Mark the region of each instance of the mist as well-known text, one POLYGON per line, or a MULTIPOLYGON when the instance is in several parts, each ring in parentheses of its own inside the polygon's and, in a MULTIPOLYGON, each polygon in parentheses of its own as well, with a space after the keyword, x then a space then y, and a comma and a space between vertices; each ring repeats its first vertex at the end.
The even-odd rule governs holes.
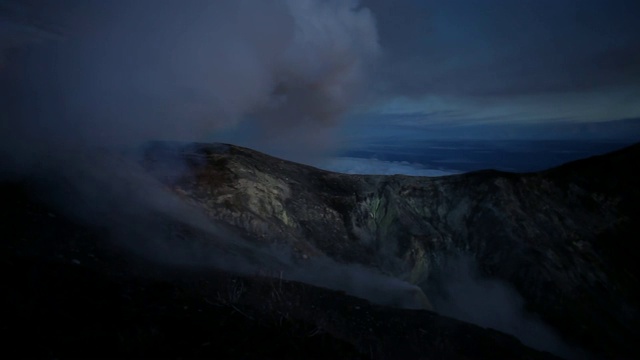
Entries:
MULTIPOLYGON (((31 190, 38 198, 54 206, 58 214, 83 224, 107 230, 110 243, 149 261, 173 266, 204 269, 209 268, 252 276, 261 274, 337 290, 383 305, 414 309, 431 309, 431 305, 417 286, 358 264, 342 264, 324 256, 300 260, 287 245, 262 244, 243 237, 235 230, 216 223, 206 216, 202 209, 185 201, 145 169, 129 154, 117 154, 105 152, 69 153, 64 172, 54 170, 63 164, 49 163, 28 179, 31 190)), ((172 170, 182 171, 174 162, 172 170)))
POLYGON ((441 269, 433 275, 425 289, 437 312, 463 321, 498 330, 513 335, 526 345, 539 350, 546 351, 570 359, 585 358, 586 354, 582 350, 572 347, 564 342, 560 336, 537 316, 526 311, 525 306, 525 301, 515 288, 509 284, 498 279, 485 276, 481 272, 475 259, 469 254, 448 257, 441 269))
MULTIPOLYGON (((258 145, 269 146, 285 139, 297 139, 282 149, 299 154, 312 154, 330 143, 327 130, 355 103, 366 78, 366 71, 379 52, 376 30, 371 14, 354 1, 145 1, 68 1, 45 3, 49 14, 35 13, 40 8, 11 2, 9 8, 27 16, 7 16, 1 20, 16 29, 32 29, 25 38, 24 33, 7 34, 0 45, 4 63, 0 70, 3 119, 0 152, 1 180, 27 179, 34 193, 61 213, 79 222, 106 229, 112 242, 152 261, 183 266, 206 266, 253 275, 265 269, 284 278, 336 289, 382 304, 423 309, 425 303, 417 287, 359 266, 338 264, 326 257, 300 262, 293 259, 289 249, 260 246, 209 220, 199 208, 189 205, 140 166, 141 155, 150 140, 207 141, 219 131, 243 123, 256 128, 261 135, 253 141, 258 145)), ((174 174, 187 169, 174 162, 174 174)))
MULTIPOLYGON (((40 15, 37 23, 48 22, 60 32, 48 38, 39 34, 53 33, 35 27, 28 18, 13 16, 1 20, 16 29, 33 28, 31 38, 18 29, 4 36, 0 48, 5 59, 0 72, 6 99, 3 137, 4 155, 17 147, 32 148, 35 143, 42 143, 46 154, 53 148, 87 146, 136 146, 148 140, 164 139, 193 141, 210 139, 216 132, 244 121, 264 131, 255 139, 256 143, 278 143, 280 136, 308 138, 315 146, 322 147, 322 139, 312 139, 319 132, 310 130, 335 124, 343 113, 353 105, 366 78, 366 70, 379 51, 375 26, 372 15, 354 1, 203 1, 87 1, 66 0, 48 3, 50 16, 40 15)), ((22 13, 37 12, 37 4, 21 9, 22 13)))
POLYGON ((219 131, 240 124, 268 130, 266 138, 257 133, 255 143, 280 143, 280 135, 299 138, 291 152, 306 153, 322 147, 323 140, 316 131, 306 130, 333 125, 357 99, 358 90, 365 80, 367 67, 379 50, 375 25, 371 14, 354 1, 283 0, 279 1, 229 0, 212 2, 203 0, 175 1, 166 0, 114 1, 75 0, 24 2, 9 0, 0 9, 2 67, 0 71, 0 108, 2 115, 0 146, 0 178, 39 177, 40 183, 64 181, 79 200, 67 195, 59 205, 89 218, 123 209, 163 209, 177 215, 179 201, 149 190, 149 181, 133 164, 150 140, 208 141, 219 131), (125 160, 123 153, 134 154, 125 160))

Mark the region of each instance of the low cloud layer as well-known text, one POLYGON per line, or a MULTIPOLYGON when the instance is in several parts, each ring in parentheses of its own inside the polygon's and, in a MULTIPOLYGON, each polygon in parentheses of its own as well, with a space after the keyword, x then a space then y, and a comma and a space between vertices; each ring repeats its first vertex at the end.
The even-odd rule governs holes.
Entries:
POLYGON ((431 169, 425 167, 421 164, 411 163, 404 161, 386 161, 373 158, 339 157, 335 157, 316 164, 320 168, 326 170, 342 173, 351 174, 378 175, 393 175, 398 174, 416 176, 445 176, 460 173, 454 170, 431 169))

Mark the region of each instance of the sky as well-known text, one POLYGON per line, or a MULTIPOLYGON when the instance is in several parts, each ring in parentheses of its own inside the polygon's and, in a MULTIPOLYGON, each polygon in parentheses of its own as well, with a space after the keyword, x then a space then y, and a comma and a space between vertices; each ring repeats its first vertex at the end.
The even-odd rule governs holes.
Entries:
POLYGON ((55 145, 79 142, 95 144, 131 143, 157 139, 233 142, 307 164, 338 150, 392 141, 399 144, 434 139, 542 139, 640 139, 640 2, 633 0, 307 0, 131 1, 65 0, 0 0, 0 82, 17 85, 27 96, 6 87, 6 114, 30 113, 28 121, 4 117, 3 132, 11 135, 0 143, 12 151, 15 143, 46 140, 55 145))
MULTIPOLYGON (((366 120, 383 125, 387 133, 393 128, 408 128, 415 130, 473 125, 474 131, 489 137, 497 124, 514 125, 514 136, 524 136, 531 124, 545 124, 551 137, 554 129, 549 124, 591 123, 640 118, 640 21, 640 2, 619 0, 419 0, 390 1, 366 0, 361 5, 370 8, 375 17, 383 56, 380 66, 373 71, 372 86, 375 90, 374 100, 354 112, 355 123, 366 120), (485 132, 479 125, 487 125, 485 132)), ((640 136, 636 126, 634 136, 640 136)))
MULTIPOLYGON (((640 2, 632 0, 396 0, 362 0, 358 6, 370 10, 375 20, 380 50, 374 64, 367 69, 366 91, 341 119, 332 130, 344 148, 395 139, 400 142, 436 139, 508 139, 523 140, 575 139, 579 140, 610 139, 640 140, 640 21, 640 2)), ((245 142, 246 128, 241 127, 232 130, 227 140, 245 142)))

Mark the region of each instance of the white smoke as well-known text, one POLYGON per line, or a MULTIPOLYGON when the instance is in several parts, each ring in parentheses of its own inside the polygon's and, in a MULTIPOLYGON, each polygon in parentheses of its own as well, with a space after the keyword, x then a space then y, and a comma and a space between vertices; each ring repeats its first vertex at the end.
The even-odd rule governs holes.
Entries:
MULTIPOLYGON (((13 78, 19 104, 10 103, 12 118, 3 120, 14 122, 10 138, 16 142, 47 142, 47 147, 63 145, 135 145, 150 139, 207 140, 219 130, 249 118, 264 130, 267 141, 278 141, 278 135, 295 129, 297 137, 313 137, 315 132, 308 129, 333 123, 356 101, 368 67, 379 51, 373 16, 354 1, 316 0, 261 1, 257 0, 185 1, 149 0, 94 2, 81 3, 65 0, 58 7, 68 5, 71 10, 55 12, 60 19, 49 19, 65 30, 63 40, 24 42, 26 49, 9 70, 4 64, 3 79, 11 72, 20 72, 19 79, 13 78)), ((5 40, 0 49, 16 48, 5 40)), ((20 29, 30 25, 19 18, 20 29)), ((0 20, 9 24, 11 18, 0 20)))
POLYGON ((525 309, 525 301, 515 288, 509 284, 496 278, 490 278, 482 275, 476 260, 469 254, 448 258, 437 276, 440 285, 426 290, 437 312, 443 315, 448 316, 484 327, 492 328, 515 336, 527 346, 544 351, 548 351, 556 355, 569 359, 585 358, 586 354, 580 349, 574 348, 565 343, 555 331, 534 314, 528 313, 525 309))
MULTIPOLYGON (((74 220, 107 229, 115 243, 123 244, 139 254, 166 263, 217 266, 228 270, 250 272, 261 266, 283 267, 287 278, 335 288, 395 306, 423 306, 415 297, 416 287, 363 268, 339 265, 327 259, 316 259, 298 268, 283 253, 254 246, 209 221, 199 210, 183 202, 131 158, 117 154, 155 139, 198 141, 207 138, 217 130, 247 120, 267 131, 275 142, 279 133, 305 140, 296 144, 314 147, 319 143, 316 129, 333 124, 358 98, 368 67, 379 52, 373 16, 354 1, 330 0, 192 0, 188 1, 148 0, 124 1, 60 0, 45 3, 60 36, 49 40, 39 36, 28 38, 9 35, 13 42, 0 42, 0 52, 8 54, 0 71, 0 108, 3 112, 0 145, 0 179, 9 175, 29 178, 38 195, 74 220), (170 228, 191 228, 192 239, 184 240, 170 228)), ((34 18, 6 16, 0 20, 21 28, 33 26, 34 18)), ((23 14, 45 13, 11 2, 23 14)))

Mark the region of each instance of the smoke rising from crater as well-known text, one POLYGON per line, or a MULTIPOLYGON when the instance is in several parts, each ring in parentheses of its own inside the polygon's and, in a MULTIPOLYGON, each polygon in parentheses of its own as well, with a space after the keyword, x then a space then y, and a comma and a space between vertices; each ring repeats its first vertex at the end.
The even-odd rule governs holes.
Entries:
MULTIPOLYGON (((45 18, 61 31, 62 35, 49 39, 36 35, 25 38, 24 31, 6 35, 0 46, 4 59, 1 74, 5 95, 14 97, 3 105, 9 115, 4 121, 11 125, 3 133, 3 142, 11 141, 11 148, 29 142, 45 142, 45 147, 135 145, 151 139, 198 140, 210 138, 218 130, 246 121, 261 128, 268 140, 258 135, 257 142, 276 142, 279 135, 293 131, 296 137, 313 137, 317 132, 308 130, 333 124, 356 100, 368 67, 379 51, 375 26, 372 15, 355 1, 321 0, 295 0, 267 1, 236 0, 210 1, 82 1, 66 0, 58 3, 48 3, 51 15, 30 23, 28 18, 12 16, 0 20, 16 29, 34 28, 45 18)), ((35 9, 24 5, 23 14, 35 9)))
POLYGON ((483 275, 475 258, 470 254, 460 254, 444 260, 443 265, 432 278, 426 292, 438 313, 481 326, 495 329, 513 335, 526 345, 536 349, 549 352, 567 359, 583 359, 588 356, 582 350, 566 344, 555 331, 534 314, 528 313, 525 309, 525 301, 515 288, 506 282, 483 275))
POLYGON ((3 61, 0 71, 1 108, 4 113, 0 146, 0 178, 26 177, 34 184, 37 195, 47 200, 60 212, 82 223, 98 226, 109 232, 112 240, 144 256, 165 263, 202 266, 206 264, 233 271, 254 272, 265 266, 286 270, 284 277, 347 291, 376 301, 404 306, 421 306, 414 286, 360 267, 337 264, 328 259, 315 259, 304 266, 293 263, 284 251, 265 249, 246 242, 233 233, 211 222, 201 211, 184 202, 130 158, 115 150, 135 148, 152 140, 204 141, 217 131, 244 121, 259 127, 269 139, 255 139, 260 142, 278 141, 280 135, 298 140, 294 145, 316 147, 326 139, 318 137, 319 129, 333 124, 358 98, 367 70, 379 51, 373 17, 355 1, 329 0, 297 0, 265 1, 235 0, 213 1, 204 0, 176 1, 161 0, 107 1, 66 0, 39 4, 9 2, 11 10, 26 16, 6 16, 0 20, 17 28, 36 29, 27 37, 9 34, 10 41, 0 42, 3 61), (40 36, 54 28, 60 31, 52 38, 40 36))

